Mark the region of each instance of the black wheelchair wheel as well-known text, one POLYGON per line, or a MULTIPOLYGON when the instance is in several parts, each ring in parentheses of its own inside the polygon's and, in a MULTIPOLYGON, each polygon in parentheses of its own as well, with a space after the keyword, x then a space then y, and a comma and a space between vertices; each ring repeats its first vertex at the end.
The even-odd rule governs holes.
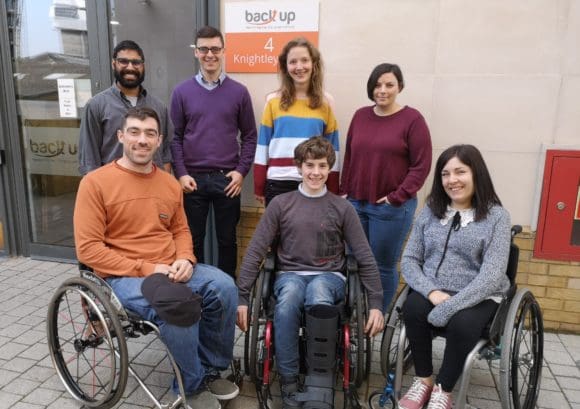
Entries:
MULTIPOLYGON (((391 306, 383 333, 380 354, 381 368, 383 376, 387 377, 389 373, 394 373, 396 365, 399 337, 400 331, 403 325, 402 318, 402 307, 406 299, 407 291, 405 288, 391 306)), ((412 364, 412 359, 410 347, 407 339, 405 339, 405 343, 403 361, 403 372, 406 372, 412 364)))
POLYGON ((504 328, 502 338, 500 368, 500 393, 503 409, 531 409, 535 407, 538 398, 543 360, 543 321, 540 307, 532 293, 527 289, 520 289, 511 301, 504 328))
MULTIPOLYGON (((253 331, 252 324, 252 320, 254 308, 254 304, 257 300, 256 299, 257 295, 256 286, 254 286, 251 291, 248 308, 248 330, 244 334, 244 373, 249 376, 253 379, 253 373, 252 367, 250 363, 250 356, 253 350, 252 346, 252 335, 253 331)), ((257 278, 260 280, 260 277, 257 278)))
POLYGON ((370 338, 365 335, 364 330, 367 315, 366 304, 364 296, 358 276, 355 276, 354 284, 351 290, 355 292, 354 303, 352 306, 352 313, 350 326, 351 332, 351 344, 354 344, 354 348, 351 348, 351 360, 355 367, 354 375, 355 379, 354 385, 358 388, 367 377, 370 370, 370 366, 371 342, 370 338))
POLYGON ((262 351, 264 340, 265 315, 263 309, 261 294, 261 290, 263 286, 264 274, 260 273, 253 290, 249 308, 250 314, 249 330, 246 334, 246 340, 250 342, 245 342, 246 357, 249 356, 248 363, 248 370, 251 380, 255 383, 261 382, 262 369, 260 366, 260 356, 262 351))
POLYGON ((382 408, 391 409, 396 409, 397 407, 395 400, 393 396, 383 397, 383 393, 380 391, 374 391, 369 397, 368 401, 368 405, 370 409, 384 409, 382 408))
POLYGON ((85 278, 75 277, 65 281, 55 292, 48 307, 47 324, 48 345, 51 358, 58 375, 68 392, 87 407, 107 409, 115 405, 121 397, 125 389, 128 373, 128 353, 122 326, 113 306, 97 285, 85 278))

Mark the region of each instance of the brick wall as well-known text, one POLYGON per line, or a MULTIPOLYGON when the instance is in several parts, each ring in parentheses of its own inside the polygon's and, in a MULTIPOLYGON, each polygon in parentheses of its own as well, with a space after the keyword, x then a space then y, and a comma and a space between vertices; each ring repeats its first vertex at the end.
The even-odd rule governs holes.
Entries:
POLYGON ((535 239, 535 233, 525 229, 522 233, 516 237, 515 242, 520 248, 520 258, 516 282, 521 287, 527 287, 534 293, 542 308, 545 328, 547 329, 580 334, 580 262, 569 262, 537 259, 533 257, 533 250, 535 239))
MULTIPOLYGON (((532 291, 540 303, 542 308, 545 328, 551 330, 562 332, 568 332, 580 334, 580 262, 563 262, 537 259, 533 258, 533 249, 535 238, 535 233, 525 229, 515 240, 520 249, 520 259, 518 267, 517 282, 520 287, 527 287, 532 291)), ((238 227, 238 255, 240 264, 251 237, 264 209, 244 206, 240 223, 238 227)))
POLYGON ((260 218, 264 211, 263 207, 259 208, 255 207, 242 207, 241 218, 237 230, 238 252, 238 266, 240 266, 244 254, 260 218))

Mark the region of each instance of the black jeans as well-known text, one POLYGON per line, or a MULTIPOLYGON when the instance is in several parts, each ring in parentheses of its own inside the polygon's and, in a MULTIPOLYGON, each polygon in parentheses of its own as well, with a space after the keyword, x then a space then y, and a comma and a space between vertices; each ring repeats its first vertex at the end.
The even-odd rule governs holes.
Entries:
MULTIPOLYGON (((481 337, 483 330, 493 316, 498 306, 493 300, 485 300, 475 306, 461 310, 452 316, 444 330, 446 341, 442 365, 436 379, 436 383, 441 385, 442 389, 447 392, 452 391, 462 372, 465 359, 481 337)), ((417 377, 429 377, 433 374, 432 353, 432 332, 434 328, 427 320, 427 316, 434 306, 430 301, 417 292, 411 290, 403 306, 403 317, 415 367, 417 377)))
POLYGON ((300 183, 301 182, 290 180, 285 181, 281 180, 272 180, 268 179, 266 182, 265 193, 265 206, 267 206, 274 197, 280 194, 292 191, 297 190, 300 183))
POLYGON ((207 219, 210 205, 213 206, 215 217, 215 228, 218 246, 218 268, 235 278, 235 273, 237 265, 237 247, 236 228, 240 218, 240 195, 230 198, 225 195, 224 189, 230 183, 231 179, 225 176, 228 171, 216 171, 205 173, 192 173, 191 175, 195 180, 198 189, 193 192, 184 194, 184 206, 193 240, 195 256, 199 262, 204 263, 204 243, 207 219))

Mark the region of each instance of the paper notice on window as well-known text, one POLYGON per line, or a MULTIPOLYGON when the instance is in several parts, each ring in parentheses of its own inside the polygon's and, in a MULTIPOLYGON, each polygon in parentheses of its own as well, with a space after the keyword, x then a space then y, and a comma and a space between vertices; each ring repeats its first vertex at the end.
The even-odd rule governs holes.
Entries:
POLYGON ((60 113, 60 117, 65 118, 77 118, 77 109, 75 95, 75 88, 74 79, 57 79, 58 89, 58 93, 60 113))

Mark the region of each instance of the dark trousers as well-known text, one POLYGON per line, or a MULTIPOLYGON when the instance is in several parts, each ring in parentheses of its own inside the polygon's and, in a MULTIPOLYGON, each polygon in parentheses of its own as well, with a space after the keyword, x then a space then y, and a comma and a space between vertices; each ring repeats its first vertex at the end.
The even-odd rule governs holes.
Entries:
POLYGON ((237 247, 236 228, 240 218, 240 195, 230 198, 225 195, 224 189, 230 182, 230 178, 225 176, 225 170, 206 173, 191 173, 197 184, 197 190, 191 193, 184 194, 184 206, 193 240, 195 255, 199 263, 204 263, 204 243, 207 219, 210 205, 213 206, 215 217, 215 228, 218 246, 218 268, 235 278, 235 273, 237 265, 237 247))
POLYGON ((267 206, 274 197, 280 194, 292 191, 297 190, 300 182, 291 180, 284 181, 280 180, 272 180, 268 179, 266 182, 265 193, 265 206, 267 206))
MULTIPOLYGON (((464 309, 456 313, 450 320, 444 330, 446 341, 442 365, 436 379, 436 383, 441 385, 442 389, 447 392, 451 392, 462 373, 464 363, 467 356, 481 337, 483 330, 493 316, 497 308, 498 304, 492 300, 485 300, 473 307, 464 309)), ((432 332, 435 327, 428 323, 427 316, 434 306, 430 301, 417 292, 411 291, 403 307, 403 317, 415 367, 417 377, 428 377, 433 374, 432 353, 432 332)))

